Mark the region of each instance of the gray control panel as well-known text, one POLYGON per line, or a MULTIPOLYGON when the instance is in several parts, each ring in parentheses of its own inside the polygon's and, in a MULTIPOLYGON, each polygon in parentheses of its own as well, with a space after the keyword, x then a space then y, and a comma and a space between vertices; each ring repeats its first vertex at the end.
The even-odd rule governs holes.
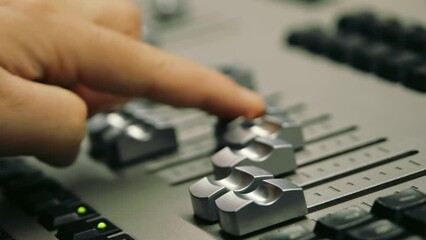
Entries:
POLYGON ((63 169, 52 168, 30 158, 10 164, 0 160, 0 181, 2 192, 0 199, 0 237, 5 232, 16 239, 112 239, 320 239, 374 239, 378 235, 384 239, 425 239, 426 194, 426 46, 426 5, 424 1, 368 0, 346 1, 324 0, 311 1, 277 0, 215 0, 137 0, 138 6, 143 10, 145 37, 163 49, 215 68, 234 78, 236 82, 259 92, 268 104, 267 115, 253 120, 239 118, 228 122, 194 109, 180 109, 139 99, 131 102, 119 111, 100 114, 89 120, 89 130, 76 164, 63 169))

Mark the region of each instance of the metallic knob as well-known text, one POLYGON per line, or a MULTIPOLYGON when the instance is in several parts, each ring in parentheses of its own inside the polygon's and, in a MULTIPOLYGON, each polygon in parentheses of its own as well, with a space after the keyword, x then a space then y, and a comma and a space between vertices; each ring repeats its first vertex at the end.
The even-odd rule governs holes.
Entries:
POLYGON ((225 194, 216 200, 216 204, 219 212, 219 223, 222 230, 232 235, 241 236, 273 225, 288 220, 303 216, 307 213, 307 206, 302 188, 288 181, 281 179, 268 179, 263 181, 256 189, 248 193, 238 193, 231 191, 225 194))
POLYGON ((167 120, 157 117, 147 110, 145 106, 139 102, 132 101, 124 106, 119 112, 103 113, 98 114, 91 118, 88 123, 89 133, 91 144, 90 152, 93 157, 102 159, 112 168, 119 168, 139 162, 149 158, 174 151, 178 148, 176 133, 174 127, 167 120))
POLYGON ((217 179, 223 178, 229 175, 234 167, 246 165, 259 167, 271 173, 275 176, 294 171, 297 168, 293 149, 291 145, 279 139, 262 138, 258 137, 249 142, 244 148, 238 149, 232 149, 227 146, 212 156, 212 162, 214 169, 214 174, 217 179))
POLYGON ((111 112, 113 113, 99 113, 91 117, 88 121, 88 128, 90 143, 90 155, 94 158, 105 158, 109 143, 115 140, 116 137, 121 134, 122 130, 129 124, 129 120, 123 114, 119 113, 111 112))
POLYGON ((299 124, 284 117, 265 115, 265 116, 250 120, 251 119, 238 118, 229 123, 227 127, 227 130, 224 135, 224 141, 230 146, 239 147, 243 147, 250 141, 256 137, 275 138, 273 139, 279 138, 293 145, 293 148, 297 150, 303 148, 304 142, 302 130, 299 124))
POLYGON ((151 7, 155 16, 157 20, 162 21, 169 21, 177 18, 182 16, 187 10, 187 1, 185 0, 151 0, 151 7))
POLYGON ((218 221, 218 214, 215 200, 224 194, 230 191, 241 193, 246 193, 255 189, 263 179, 268 179, 273 178, 273 175, 259 168, 250 166, 235 167, 228 176, 220 180, 216 180, 205 177, 193 184, 189 189, 192 204, 195 216, 208 221, 218 221))
POLYGON ((174 127, 161 120, 156 121, 151 117, 142 119, 134 119, 134 121, 128 125, 109 147, 109 152, 107 155, 107 162, 110 167, 114 168, 118 168, 133 164, 147 159, 177 150, 178 146, 174 127))

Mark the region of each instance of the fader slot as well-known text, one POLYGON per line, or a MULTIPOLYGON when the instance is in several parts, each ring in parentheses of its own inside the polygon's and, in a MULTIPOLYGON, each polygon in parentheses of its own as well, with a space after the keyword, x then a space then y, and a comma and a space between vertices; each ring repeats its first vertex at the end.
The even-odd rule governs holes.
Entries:
POLYGON ((314 127, 310 127, 304 128, 304 135, 306 136, 306 140, 305 143, 307 144, 311 144, 316 142, 334 137, 356 131, 357 130, 357 126, 352 125, 350 126, 338 128, 331 128, 327 123, 323 123, 322 126, 322 131, 321 129, 318 133, 318 128, 314 129, 314 127))
MULTIPOLYGON (((190 142, 184 143, 185 145, 180 145, 180 148, 177 153, 163 157, 147 163, 146 168, 149 172, 154 172, 178 165, 183 164, 189 161, 197 161, 207 156, 212 153, 215 148, 213 140, 208 139, 213 142, 211 144, 206 142, 206 144, 198 142, 200 141, 204 142, 208 138, 201 138, 204 136, 200 134, 201 140, 194 137, 190 142), (187 144, 192 146, 185 146, 187 144)), ((347 126, 343 131, 337 130, 333 130, 336 128, 329 121, 330 117, 327 113, 313 118, 306 119, 305 121, 310 123, 306 125, 312 129, 315 129, 315 136, 321 139, 325 139, 329 136, 335 136, 341 134, 345 134, 347 131, 347 126), (327 120, 327 123, 322 122, 327 120), (314 126, 319 125, 321 126, 314 126)), ((301 151, 300 155, 304 155, 306 151, 312 152, 311 148, 316 148, 314 147, 308 146, 308 150, 301 151)), ((336 140, 338 144, 343 140, 336 140)), ((355 146, 355 150, 361 147, 359 146, 355 146)), ((350 130, 355 130, 350 127, 350 130)), ((337 150, 341 150, 338 147, 337 150)), ((344 151, 348 151, 346 148, 344 151)), ((319 152, 323 150, 321 149, 319 152)))
POLYGON ((177 152, 172 155, 168 155, 168 156, 153 160, 145 165, 145 168, 148 172, 153 173, 171 167, 191 161, 198 161, 199 159, 209 155, 215 150, 216 146, 215 142, 210 139, 203 139, 190 145, 184 146, 180 148, 177 152))
MULTIPOLYGON (((385 141, 385 139, 381 138, 369 140, 362 140, 366 137, 361 137, 361 133, 350 133, 352 134, 347 134, 306 146, 302 151, 296 153, 296 164, 300 167, 306 166, 315 163, 353 151, 377 144, 385 141)), ((171 184, 177 184, 189 181, 194 179, 194 176, 206 176, 212 173, 213 169, 211 164, 211 160, 209 156, 205 157, 195 158, 188 162, 182 164, 178 163, 175 164, 169 168, 166 167, 158 172, 159 175, 166 178, 171 184)))
POLYGON ((176 128, 178 141, 180 146, 189 145, 201 138, 207 138, 211 139, 213 136, 213 131, 214 133, 213 127, 209 124, 203 124, 201 125, 196 125, 191 128, 187 129, 182 129, 176 128))
POLYGON ((299 123, 304 127, 307 127, 311 125, 318 124, 323 122, 330 121, 331 119, 331 115, 329 114, 321 114, 321 115, 308 119, 303 120, 299 123))
POLYGON ((307 145, 303 150, 296 153, 296 160, 299 167, 311 164, 333 157, 359 149, 365 147, 386 141, 386 139, 384 138, 371 137, 362 132, 353 132, 337 136, 321 141, 311 144, 307 145))
POLYGON ((191 162, 177 166, 165 169, 157 172, 157 174, 167 180, 171 185, 175 185, 190 181, 204 176, 210 175, 213 171, 210 159, 209 157, 204 157, 196 161, 191 162))
POLYGON ((280 240, 286 236, 290 236, 289 232, 294 234, 299 233, 307 236, 314 231, 315 226, 317 221, 325 216, 338 212, 344 209, 353 207, 357 207, 366 211, 366 212, 370 212, 372 206, 375 200, 381 197, 386 196, 412 188, 413 189, 417 189, 425 193, 426 188, 419 188, 416 186, 422 186, 422 184, 426 179, 426 177, 419 177, 419 178, 408 181, 394 186, 394 187, 381 190, 369 194, 349 201, 334 205, 328 208, 322 210, 307 214, 304 219, 283 227, 279 227, 275 229, 255 238, 247 238, 250 239, 259 239, 258 237, 263 240, 277 239, 272 237, 274 236, 276 237, 281 236, 280 240))
POLYGON ((342 202, 350 200, 387 187, 393 186, 406 181, 422 176, 426 175, 426 168, 414 155, 412 157, 393 162, 352 175, 330 182, 326 184, 311 188, 305 191, 309 212, 313 212, 333 205, 342 202), (410 160, 415 160, 415 162, 424 166, 420 168, 417 164, 413 164, 410 160))
POLYGON ((382 144, 378 145, 375 145, 363 148, 351 153, 336 157, 299 168, 295 172, 295 174, 288 176, 286 179, 304 188, 305 189, 322 184, 325 182, 330 181, 371 168, 414 155, 418 153, 417 151, 396 151, 388 152, 388 150, 384 151, 386 145, 382 144))
POLYGON ((422 186, 422 184, 426 179, 426 175, 409 181, 404 182, 394 186, 393 188, 386 188, 382 190, 377 191, 355 199, 353 201, 349 201, 331 206, 320 211, 313 212, 306 215, 308 219, 315 221, 319 218, 331 213, 349 206, 355 205, 359 206, 368 211, 370 211, 372 206, 374 202, 377 198, 391 194, 409 188, 413 188, 418 189, 421 191, 426 192, 426 188, 420 188, 417 186, 422 186))

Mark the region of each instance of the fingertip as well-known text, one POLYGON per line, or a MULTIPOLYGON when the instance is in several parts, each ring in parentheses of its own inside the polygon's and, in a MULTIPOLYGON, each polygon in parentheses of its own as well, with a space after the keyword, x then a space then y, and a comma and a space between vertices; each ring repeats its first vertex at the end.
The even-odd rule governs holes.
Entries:
POLYGON ((240 87, 240 94, 239 94, 242 104, 242 109, 243 107, 242 113, 241 115, 247 118, 255 118, 260 116, 264 114, 265 112, 265 105, 262 97, 256 93, 246 88, 242 87, 240 87))
POLYGON ((55 167, 61 168, 69 166, 73 163, 74 163, 78 155, 80 147, 76 147, 78 148, 69 151, 69 152, 58 154, 40 154, 36 156, 37 158, 43 162, 55 167))

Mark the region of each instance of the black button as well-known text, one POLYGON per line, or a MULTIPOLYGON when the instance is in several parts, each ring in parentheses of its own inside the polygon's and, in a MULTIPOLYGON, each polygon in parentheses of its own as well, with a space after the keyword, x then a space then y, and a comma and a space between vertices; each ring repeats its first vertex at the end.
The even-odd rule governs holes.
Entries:
POLYGON ((424 62, 422 65, 412 68, 409 72, 407 77, 403 83, 406 86, 412 89, 422 92, 426 92, 426 65, 424 62))
POLYGON ((351 58, 354 52, 359 50, 360 48, 365 47, 365 40, 359 37, 353 35, 349 36, 343 36, 339 35, 329 39, 327 42, 326 48, 327 48, 325 52, 328 57, 338 62, 348 62, 351 58))
POLYGON ((63 204, 45 209, 45 210, 40 212, 38 216, 38 222, 44 227, 48 230, 56 229, 66 224, 82 220, 93 218, 100 215, 91 208, 91 207, 86 204, 79 202, 75 202, 73 203, 69 203, 63 204))
POLYGON ((23 178, 15 178, 5 183, 3 189, 4 195, 11 200, 19 200, 21 196, 26 194, 33 193, 40 190, 53 187, 58 187, 59 185, 54 181, 37 173, 36 175, 30 175, 23 178))
POLYGON ((376 216, 382 218, 386 218, 397 222, 400 220, 403 211, 409 208, 414 207, 426 202, 426 195, 423 193, 415 189, 410 188, 400 192, 384 197, 379 197, 374 203, 371 212, 376 216))
POLYGON ((345 234, 348 229, 367 222, 373 219, 372 215, 365 211, 361 208, 357 206, 352 206, 339 211, 321 218, 317 222, 314 230, 316 234, 322 237, 326 237, 334 239, 343 239, 345 234))
POLYGON ((34 214, 42 210, 51 206, 58 205, 64 202, 75 201, 77 198, 71 193, 65 189, 58 183, 51 179, 42 176, 34 177, 35 178, 30 177, 15 179, 6 183, 3 190, 6 197, 13 203, 17 205, 30 214, 34 214))
POLYGON ((290 45, 297 46, 305 46, 305 44, 307 37, 307 33, 306 31, 302 31, 298 30, 300 31, 295 31, 291 33, 290 34, 287 39, 287 41, 290 45))
POLYGON ((107 220, 103 218, 100 219, 85 221, 81 221, 68 224, 61 227, 58 230, 56 237, 61 240, 82 240, 91 239, 99 237, 106 236, 116 233, 120 232, 121 230, 107 220))
POLYGON ((357 51, 353 51, 353 53, 350 61, 352 66, 363 71, 371 72, 376 68, 379 62, 383 59, 387 59, 392 54, 392 50, 388 46, 384 44, 376 43, 377 44, 372 44, 357 48, 357 51))
POLYGON ((349 32, 350 33, 356 33, 361 34, 367 36, 371 36, 375 34, 375 27, 377 23, 377 19, 376 18, 372 13, 368 12, 363 12, 359 13, 342 16, 338 21, 338 29, 343 32, 345 33, 349 32))
POLYGON ((314 233, 308 230, 304 227, 300 225, 293 225, 289 227, 287 227, 273 234, 261 238, 261 240, 308 240, 315 239, 315 237, 314 233))
POLYGON ((378 38, 383 41, 390 44, 398 46, 402 45, 405 32, 404 28, 403 27, 400 23, 400 22, 394 19, 389 19, 391 20, 382 21, 376 24, 377 30, 378 38))
POLYGON ((355 229, 348 231, 348 239, 353 240, 391 240, 401 239, 401 237, 404 233, 403 229, 398 226, 387 220, 379 220, 355 229))
POLYGON ((421 58, 416 54, 406 51, 398 52, 392 55, 386 57, 382 57, 378 62, 375 70, 376 74, 384 78, 393 82, 403 82, 408 76, 409 71, 414 67, 421 63, 421 58))
POLYGON ((6 231, 0 228, 0 240, 14 240, 14 238, 9 235, 6 231))
POLYGON ((405 34, 405 44, 407 48, 420 53, 426 53, 426 31, 424 28, 420 27, 413 27, 409 29, 408 28, 405 34))
POLYGON ((301 46, 311 52, 321 54, 326 52, 330 37, 323 31, 321 29, 315 28, 311 28, 313 29, 306 30, 303 34, 303 41, 301 42, 301 46))
POLYGON ((38 178, 42 176, 43 175, 41 171, 30 168, 28 166, 21 164, 12 164, 8 165, 2 165, 0 168, 0 185, 3 185, 10 181, 15 180, 13 179, 34 178, 38 178))
POLYGON ((405 211, 402 217, 401 224, 405 225, 406 227, 423 235, 424 236, 426 236, 426 228, 425 230, 426 224, 426 204, 421 205, 423 206, 418 207, 405 211))
POLYGON ((291 33, 287 40, 290 44, 294 46, 298 46, 308 50, 313 53, 324 54, 326 53, 329 42, 331 38, 330 36, 325 33, 325 32, 318 28, 310 28, 312 29, 307 29, 302 31, 298 31, 291 33))
POLYGON ((46 189, 41 191, 29 194, 22 195, 17 201, 17 205, 18 205, 25 211, 30 214, 35 214, 48 208, 66 203, 75 202, 78 198, 67 190, 63 189, 59 187, 59 188, 46 189))

